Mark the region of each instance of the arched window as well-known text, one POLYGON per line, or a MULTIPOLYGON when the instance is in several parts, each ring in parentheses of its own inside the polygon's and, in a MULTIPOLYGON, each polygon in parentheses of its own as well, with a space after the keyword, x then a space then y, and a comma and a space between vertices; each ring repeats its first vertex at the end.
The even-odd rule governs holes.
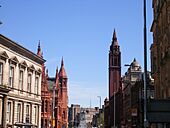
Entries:
POLYGON ((65 116, 65 111, 63 111, 62 118, 65 119, 66 115, 65 116))
POLYGON ((48 108, 48 101, 46 99, 45 104, 45 112, 47 112, 48 108))

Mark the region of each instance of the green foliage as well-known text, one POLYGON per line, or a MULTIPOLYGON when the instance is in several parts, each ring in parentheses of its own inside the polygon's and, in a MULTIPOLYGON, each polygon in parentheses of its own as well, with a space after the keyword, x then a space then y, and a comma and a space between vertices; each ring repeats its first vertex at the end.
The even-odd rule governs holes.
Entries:
POLYGON ((104 112, 100 113, 99 117, 97 119, 97 124, 98 128, 104 128, 104 112))

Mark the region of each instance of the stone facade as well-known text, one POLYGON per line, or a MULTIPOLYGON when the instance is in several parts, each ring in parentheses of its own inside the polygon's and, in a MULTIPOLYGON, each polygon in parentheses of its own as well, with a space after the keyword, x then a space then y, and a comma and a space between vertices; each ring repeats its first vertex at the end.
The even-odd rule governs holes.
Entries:
MULTIPOLYGON (((135 58, 132 63, 129 65, 128 65, 129 67, 127 71, 123 77, 122 78, 123 94, 123 118, 124 116, 123 120, 125 127, 132 127, 132 100, 133 96, 132 98, 132 93, 131 88, 135 85, 136 81, 137 81, 141 80, 142 74, 141 66, 139 64, 136 60, 135 58)), ((134 107, 133 111, 135 109, 134 107)))
POLYGON ((151 51, 151 69, 152 75, 155 81, 154 85, 155 87, 156 95, 156 99, 165 99, 170 98, 170 71, 169 73, 170 67, 170 24, 170 0, 153 0, 153 21, 152 25, 151 30, 153 33, 153 44, 152 44, 150 49, 151 51))
POLYGON ((0 91, 0 124, 3 128, 12 127, 23 126, 27 124, 25 123, 30 123, 30 124, 40 128, 41 126, 41 84, 42 64, 46 61, 30 51, 11 40, 2 35, 0 35, 0 84, 1 88, 0 90, 6 89, 5 94, 4 91, 0 91))

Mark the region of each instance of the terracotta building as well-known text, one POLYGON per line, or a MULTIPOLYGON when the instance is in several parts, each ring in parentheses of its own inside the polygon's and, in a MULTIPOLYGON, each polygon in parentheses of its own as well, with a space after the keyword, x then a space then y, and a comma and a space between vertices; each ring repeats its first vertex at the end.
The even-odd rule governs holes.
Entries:
MULTIPOLYGON (((107 102, 105 102, 105 114, 104 116, 108 118, 105 119, 105 127, 107 127, 109 128, 114 126, 121 127, 121 122, 123 113, 122 108, 123 110, 122 92, 121 75, 121 56, 120 47, 118 43, 116 33, 114 29, 114 31, 112 41, 112 43, 110 47, 109 56, 109 101, 107 102), (107 113, 110 115, 106 115, 107 113)), ((106 99, 105 101, 107 101, 106 99)))
POLYGON ((152 2, 153 8, 153 21, 152 25, 151 30, 153 33, 153 43, 151 46, 151 69, 152 75, 155 81, 155 85, 156 97, 158 99, 165 99, 170 98, 170 71, 169 73, 170 67, 170 0, 153 0, 153 4, 152 2))
MULTIPOLYGON (((48 88, 48 84, 47 80, 48 76, 48 72, 49 71, 45 72, 45 66, 46 65, 42 64, 42 73, 41 88, 41 98, 42 102, 41 113, 41 128, 46 128, 50 127, 52 119, 52 106, 51 108, 52 102, 52 96, 50 90, 48 88)), ((38 56, 42 58, 43 58, 40 45, 40 41, 39 43, 37 53, 38 56)))
MULTIPOLYGON (((41 112, 41 127, 44 128, 52 127, 55 128, 67 128, 68 126, 68 104, 67 85, 67 77, 66 72, 64 67, 64 63, 63 58, 61 62, 61 67, 59 73, 58 71, 58 67, 56 70, 56 76, 54 77, 49 77, 48 74, 48 69, 45 73, 45 66, 46 65, 42 64, 42 73, 41 90, 42 107, 41 112)), ((43 58, 40 46, 40 44, 39 42, 38 48, 37 55, 42 58, 43 58)))
POLYGON ((56 92, 55 107, 56 111, 55 120, 55 128, 67 128, 68 126, 68 96, 67 91, 68 93, 67 86, 67 80, 68 80, 66 72, 64 66, 64 62, 62 57, 61 66, 61 67, 58 73, 58 70, 56 70, 56 92))

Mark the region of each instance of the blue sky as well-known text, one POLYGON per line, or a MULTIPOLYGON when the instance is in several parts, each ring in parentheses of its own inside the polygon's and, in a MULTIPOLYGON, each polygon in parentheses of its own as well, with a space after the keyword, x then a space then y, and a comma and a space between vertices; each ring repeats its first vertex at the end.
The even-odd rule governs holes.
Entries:
MULTIPOLYGON (((91 102, 91 106, 99 106, 99 100, 96 96, 101 96, 103 101, 108 95, 108 57, 109 47, 111 43, 114 28, 116 29, 118 41, 120 45, 122 54, 122 76, 127 69, 123 64, 129 64, 133 60, 134 56, 143 68, 143 0, 50 0, 46 1, 38 0, 1 0, 0 3, 1 6, 0 11, 0 19, 3 23, 0 27, 0 33, 36 53, 38 42, 40 40, 44 56, 47 61, 45 66, 48 68, 50 76, 54 76, 57 65, 60 67, 61 58, 64 57, 65 67, 69 80, 68 87, 69 85, 69 104, 79 104, 84 107, 89 107, 91 102)), ((149 33, 152 21, 152 7, 151 0, 147 0, 147 9, 148 53, 148 66, 150 66, 149 48, 152 41, 152 33, 149 33)))

